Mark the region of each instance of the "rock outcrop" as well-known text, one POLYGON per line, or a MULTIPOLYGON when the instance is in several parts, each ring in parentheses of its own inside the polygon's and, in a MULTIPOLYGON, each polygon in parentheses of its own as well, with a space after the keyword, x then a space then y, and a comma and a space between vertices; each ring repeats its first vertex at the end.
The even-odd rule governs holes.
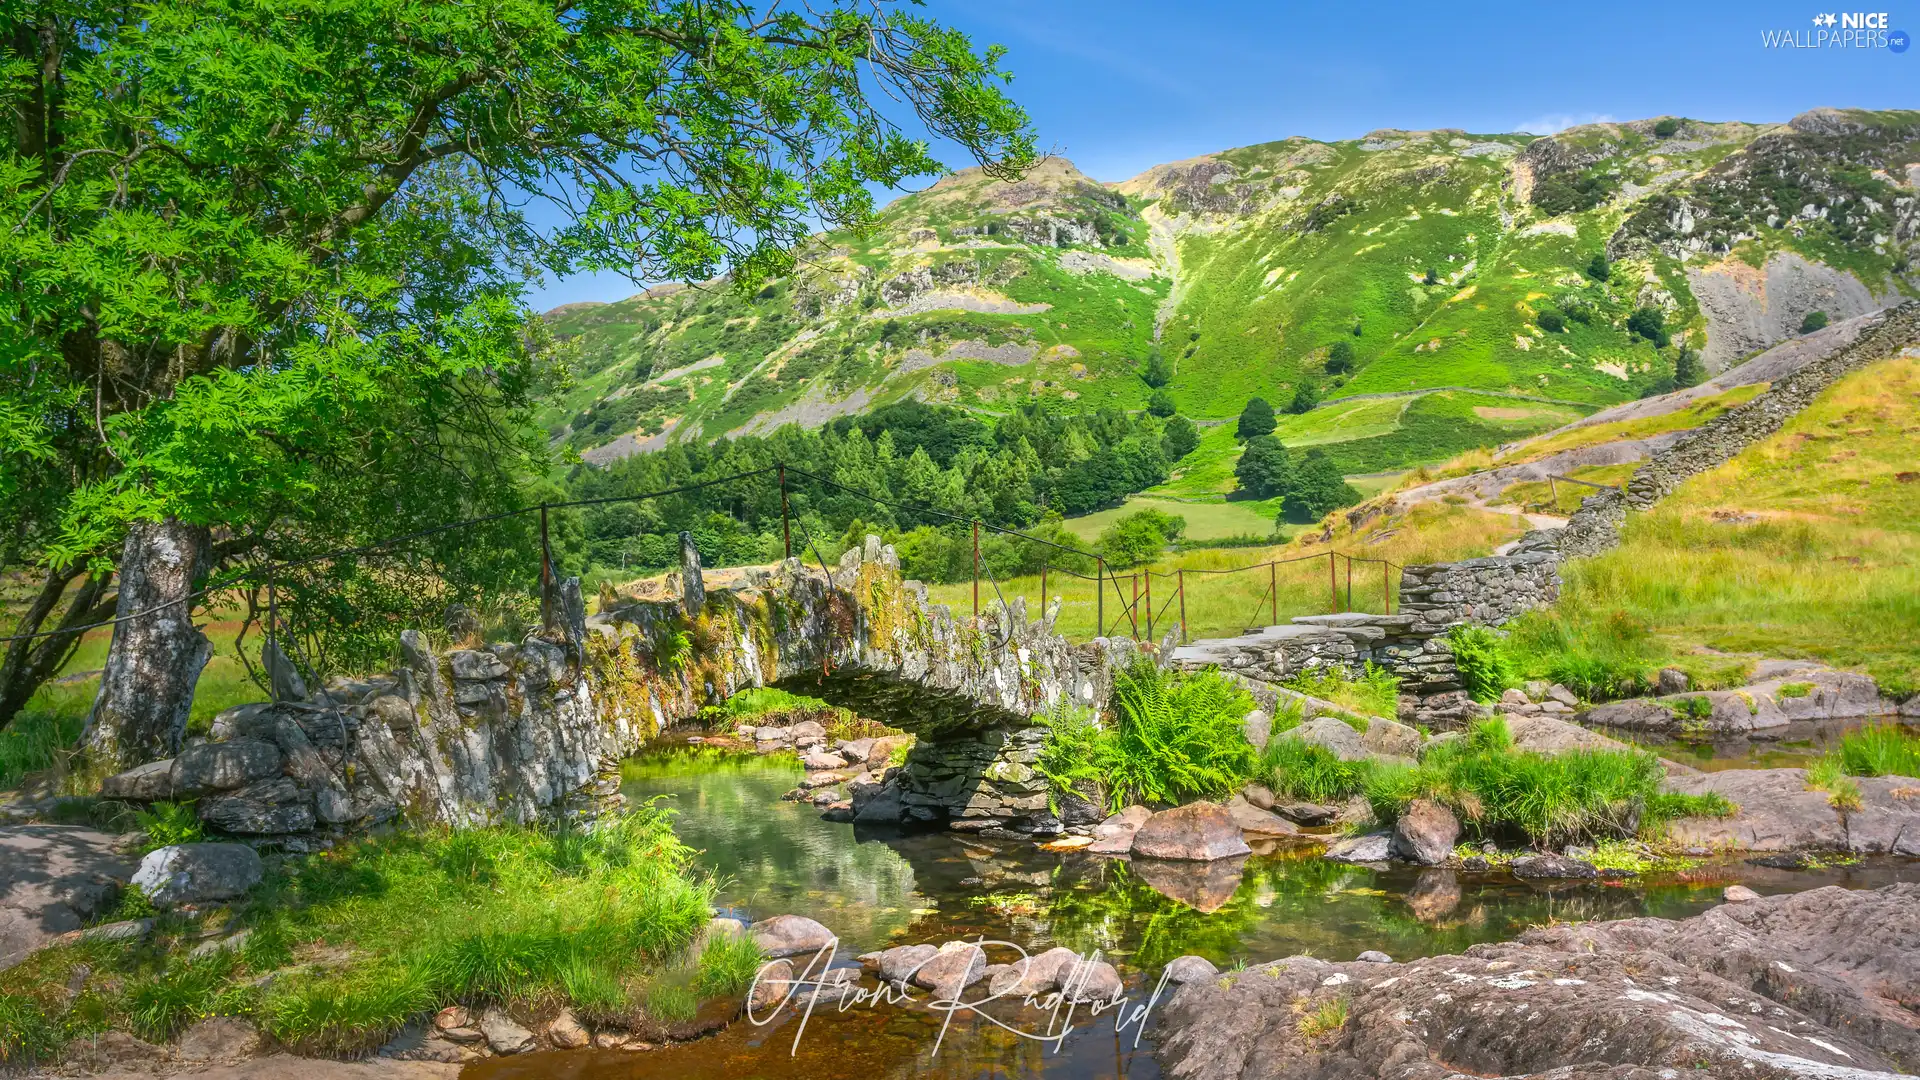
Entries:
POLYGON ((1920 885, 1904 884, 1873 891, 1823 889, 1727 904, 1686 920, 1639 919, 1534 929, 1513 943, 1474 946, 1463 955, 1430 957, 1406 963, 1336 963, 1300 956, 1213 978, 1190 980, 1160 1006, 1156 1055, 1168 1076, 1181 1080, 1374 1080, 1443 1080, 1464 1075, 1641 1080, 1680 1074, 1784 1080, 1875 1077, 1920 1066, 1920 1022, 1910 1004, 1920 998, 1920 885))

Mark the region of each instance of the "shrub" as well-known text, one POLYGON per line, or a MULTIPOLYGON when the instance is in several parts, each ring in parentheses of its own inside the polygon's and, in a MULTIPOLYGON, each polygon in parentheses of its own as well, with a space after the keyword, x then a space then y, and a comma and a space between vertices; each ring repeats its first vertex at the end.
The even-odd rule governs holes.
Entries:
POLYGON ((1277 794, 1289 798, 1317 802, 1338 802, 1361 792, 1372 769, 1372 763, 1366 759, 1348 762, 1339 760, 1330 750, 1297 738, 1278 737, 1277 731, 1262 753, 1259 770, 1268 787, 1277 794))
POLYGON ((1810 311, 1804 318, 1799 328, 1799 333, 1803 335, 1815 332, 1826 327, 1829 321, 1827 314, 1823 310, 1810 311))
POLYGON ((1162 418, 1172 417, 1177 409, 1176 403, 1170 394, 1163 389, 1156 389, 1149 395, 1146 406, 1147 412, 1151 415, 1162 418))
POLYGON ((1321 391, 1312 381, 1303 378, 1296 385, 1294 394, 1287 408, 1289 414, 1301 415, 1312 411, 1321 402, 1321 391))
POLYGON ((168 846, 201 842, 206 838, 193 802, 176 803, 161 801, 135 813, 136 826, 145 834, 140 850, 149 852, 168 846))
POLYGON ((1122 516, 1102 531, 1096 546, 1110 568, 1122 569, 1150 562, 1159 557, 1169 543, 1178 538, 1185 528, 1185 519, 1178 515, 1168 514, 1152 508, 1145 508, 1122 516))
POLYGON ((1678 119, 1669 117, 1657 121, 1653 128, 1653 133, 1656 137, 1663 138, 1671 137, 1679 131, 1680 123, 1678 119))
POLYGON ((1324 369, 1331 375, 1345 374, 1355 370, 1355 351, 1350 341, 1337 340, 1329 347, 1324 369))
POLYGON ((1262 398, 1254 397, 1248 401, 1238 419, 1236 427, 1236 437, 1243 441, 1259 436, 1269 434, 1275 429, 1276 423, 1271 405, 1262 398))
POLYGON ((1467 829, 1489 837, 1518 834, 1539 845, 1557 846, 1571 841, 1632 836, 1665 775, 1654 755, 1635 751, 1577 751, 1550 757, 1511 749, 1511 737, 1503 720, 1496 718, 1475 723, 1464 737, 1432 747, 1418 766, 1373 769, 1364 790, 1377 821, 1392 823, 1415 797, 1433 798, 1451 807, 1467 829))
POLYGON ((1560 333, 1565 329, 1565 324, 1562 314, 1556 310, 1549 308, 1540 311, 1536 316, 1536 324, 1543 330, 1549 333, 1560 333))
POLYGON ((1512 664, 1503 651, 1501 638, 1485 626, 1463 624, 1450 629, 1448 639, 1464 687, 1474 700, 1485 703, 1497 701, 1505 689, 1518 685, 1519 681, 1512 664))
POLYGON ((1247 692, 1213 669, 1192 673, 1158 669, 1143 659, 1117 674, 1111 696, 1111 724, 1104 730, 1076 710, 1049 719, 1049 737, 1041 752, 1040 769, 1059 789, 1103 791, 1111 811, 1135 802, 1153 805, 1175 805, 1196 798, 1223 798, 1251 776, 1257 760, 1241 724, 1253 705, 1247 692))
POLYGON ((1627 322, 1627 330, 1661 347, 1665 347, 1669 342, 1669 337, 1665 327, 1665 314, 1658 306, 1644 306, 1638 308, 1629 315, 1627 322))
POLYGON ((1586 274, 1597 282, 1605 282, 1609 280, 1611 272, 1611 265, 1604 252, 1605 251, 1595 253, 1586 268, 1586 274))
POLYGON ((1150 355, 1142 371, 1142 378, 1149 387, 1156 389, 1166 386, 1170 382, 1173 373, 1170 366, 1156 346, 1150 355))

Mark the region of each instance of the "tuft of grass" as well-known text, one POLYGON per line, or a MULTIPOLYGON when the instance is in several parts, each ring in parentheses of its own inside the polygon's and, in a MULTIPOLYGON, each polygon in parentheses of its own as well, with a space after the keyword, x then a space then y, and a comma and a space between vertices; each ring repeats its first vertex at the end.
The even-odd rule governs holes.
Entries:
POLYGON ((0 1065, 19 1066, 52 1057, 65 1041, 61 1025, 47 1015, 40 1003, 26 995, 0 992, 0 1065))
POLYGON ((1448 643, 1455 658, 1463 686, 1476 702, 1486 703, 1496 702, 1505 690, 1520 684, 1512 661, 1503 648, 1501 637, 1488 627, 1472 624, 1462 624, 1451 629, 1448 634, 1448 643))
POLYGON ((1654 832, 1660 824, 1685 817, 1728 817, 1738 812, 1739 807, 1718 793, 1687 794, 1668 792, 1659 792, 1647 797, 1642 819, 1642 833, 1654 832))
POLYGON ((1830 754, 1820 758, 1809 764, 1806 770, 1805 784, 1807 789, 1827 792, 1829 804, 1836 810, 1853 811, 1861 809, 1863 804, 1860 790, 1856 781, 1846 773, 1842 760, 1838 755, 1830 754))
POLYGON ((128 988, 125 1006, 134 1031, 148 1041, 161 1042, 169 1040, 194 1022, 214 1013, 214 1007, 235 964, 235 958, 229 953, 222 952, 206 958, 172 963, 158 973, 135 982, 128 988))
POLYGON ((1835 750, 1842 771, 1849 776, 1895 776, 1920 777, 1920 736, 1896 724, 1886 723, 1862 728, 1846 733, 1835 750))
POLYGON ((761 950, 749 937, 718 937, 709 941, 698 958, 695 988, 702 997, 730 996, 744 993, 750 985, 763 960, 761 950))
POLYGON ((1260 772, 1267 785, 1275 794, 1290 798, 1323 803, 1342 801, 1362 791, 1373 766, 1369 760, 1342 762, 1328 749, 1299 739, 1274 737, 1270 740, 1261 757, 1260 772))
POLYGON ((1654 638, 1645 622, 1623 611, 1595 612, 1583 608, 1571 612, 1564 602, 1555 608, 1527 613, 1507 625, 1508 635, 1500 644, 1517 678, 1537 678, 1565 685, 1586 701, 1600 701, 1639 695, 1651 691, 1653 674, 1666 652, 1654 638))
MULTIPOLYGON (((1393 717, 1397 712, 1399 680, 1369 660, 1357 679, 1341 667, 1333 666, 1305 670, 1283 684, 1290 689, 1322 699, 1369 716, 1393 717)), ((1365 731, 1364 722, 1356 730, 1365 731)))
POLYGON ((1324 1001, 1304 1013, 1298 1022, 1297 1029, 1302 1038, 1311 1041, 1327 1037, 1344 1029, 1349 1016, 1350 1000, 1343 996, 1324 1001))
POLYGON ((1782 699, 1794 699, 1809 696, 1815 687, 1811 682, 1789 682, 1781 685, 1777 691, 1778 697, 1782 699))
POLYGON ((616 967, 604 959, 590 958, 576 953, 568 958, 558 970, 559 989, 564 993, 576 1015, 590 1023, 610 1020, 628 1015, 632 1009, 628 992, 616 967))
POLYGON ((693 1019, 697 1013, 700 999, 694 988, 681 979, 674 977, 663 977, 648 984, 644 996, 644 1007, 649 1015, 665 1024, 682 1023, 693 1019))

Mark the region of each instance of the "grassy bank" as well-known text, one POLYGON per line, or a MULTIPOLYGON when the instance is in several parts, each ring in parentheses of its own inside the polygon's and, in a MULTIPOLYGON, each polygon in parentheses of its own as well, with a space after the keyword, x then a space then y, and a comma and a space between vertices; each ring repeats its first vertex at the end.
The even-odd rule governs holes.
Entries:
MULTIPOLYGON (((11 1060, 46 1056, 71 1039, 110 1029, 130 1030, 148 1040, 166 1040, 205 1015, 247 1016, 276 1042, 300 1052, 350 1054, 377 1047, 408 1022, 450 1004, 506 1003, 529 1015, 547 1015, 569 1006, 584 1024, 643 1031, 689 1019, 704 997, 739 993, 759 960, 751 946, 720 939, 696 954, 692 948, 709 918, 711 885, 690 872, 689 851, 674 837, 665 814, 645 808, 588 833, 511 828, 395 834, 279 863, 239 907, 198 918, 163 913, 149 942, 83 944, 45 950, 0 975, 0 1025, 9 1031, 6 1053, 11 1060), (236 948, 194 959, 190 949, 209 936, 245 931, 236 948), (89 969, 77 997, 68 991, 81 967, 89 969)), ((138 896, 127 896, 117 917, 151 914, 138 896)))
POLYGON ((1827 791, 1830 804, 1840 810, 1855 811, 1862 808, 1861 792, 1854 778, 1890 776, 1920 778, 1920 733, 1896 724, 1881 724, 1849 732, 1823 756, 1808 765, 1806 782, 1809 789, 1827 791))
POLYGON ((1726 661, 1702 650, 1812 659, 1865 670, 1896 696, 1920 691, 1920 480, 1913 451, 1914 432, 1920 431, 1920 359, 1895 357, 1841 380, 1776 434, 1717 469, 1689 481, 1648 514, 1630 516, 1620 549, 1566 566, 1562 599, 1554 610, 1529 616, 1513 628, 1518 662, 1540 674, 1582 652, 1643 674, 1672 662, 1711 679, 1726 661))

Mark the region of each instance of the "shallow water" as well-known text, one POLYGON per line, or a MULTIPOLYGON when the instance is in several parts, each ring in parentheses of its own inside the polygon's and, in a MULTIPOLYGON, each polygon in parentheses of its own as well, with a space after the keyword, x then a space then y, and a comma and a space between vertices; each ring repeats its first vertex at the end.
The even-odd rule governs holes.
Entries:
MULTIPOLYGON (((814 917, 840 935, 842 960, 886 946, 977 937, 1011 942, 1034 954, 1056 945, 1102 954, 1121 970, 1135 1003, 1146 1003, 1161 967, 1176 956, 1196 952, 1224 968, 1304 953, 1344 962, 1371 948, 1401 959, 1459 951, 1477 942, 1511 939, 1534 924, 1649 915, 1684 918, 1716 904, 1723 886, 1738 881, 1766 894, 1832 884, 1863 888, 1920 877, 1920 863, 1880 860, 1815 871, 1769 870, 1731 859, 1679 875, 1628 883, 1526 884, 1507 876, 1397 867, 1381 870, 1326 862, 1311 848, 1254 855, 1241 864, 1139 866, 1082 854, 1045 852, 1028 843, 983 841, 946 832, 899 833, 825 822, 811 806, 777 801, 804 774, 795 761, 681 747, 629 762, 622 791, 634 801, 655 798, 677 812, 676 830, 720 881, 719 902, 755 919, 788 912, 814 917), (1155 883, 1186 897, 1185 904, 1154 888, 1155 883)), ((714 1038, 649 1052, 588 1051, 497 1059, 466 1069, 465 1077, 685 1078, 870 1077, 1157 1077, 1148 1040, 1115 1031, 1115 1014, 1073 1016, 1074 1032, 1057 1048, 958 1016, 933 1055, 945 1015, 898 1004, 816 1010, 794 1050, 796 1023, 789 1014, 766 1028, 739 1021, 714 1038)), ((1047 1017, 1030 1008, 995 1012, 1028 1032, 1045 1032, 1047 1017)))
POLYGON ((1846 733, 1862 728, 1900 720, 1896 717, 1857 717, 1818 721, 1794 721, 1782 727, 1766 730, 1763 737, 1732 735, 1715 738, 1673 737, 1600 728, 1611 736, 1646 747, 1666 759, 1703 771, 1805 767, 1837 745, 1846 733))

